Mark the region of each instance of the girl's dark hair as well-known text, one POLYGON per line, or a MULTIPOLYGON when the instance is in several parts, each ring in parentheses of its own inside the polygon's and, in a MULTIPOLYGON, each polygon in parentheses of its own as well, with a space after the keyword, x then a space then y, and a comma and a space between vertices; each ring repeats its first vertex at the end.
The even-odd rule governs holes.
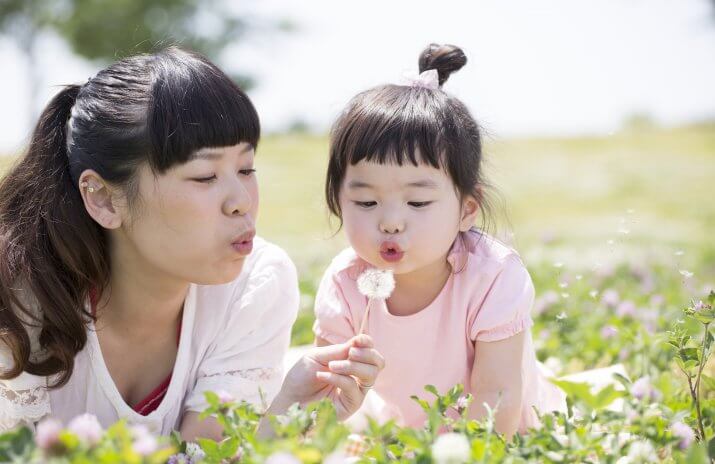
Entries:
POLYGON ((342 213, 339 201, 339 195, 347 168, 363 160, 401 165, 407 161, 416 166, 420 163, 443 169, 449 174, 460 196, 473 195, 479 203, 484 223, 489 219, 489 206, 485 193, 489 187, 482 176, 482 150, 480 128, 465 105, 458 99, 442 91, 441 87, 451 74, 465 66, 467 59, 462 50, 454 45, 431 44, 419 55, 419 72, 433 69, 437 71, 440 89, 389 84, 372 88, 353 97, 335 123, 331 131, 329 163, 327 171, 325 191, 329 211, 342 221, 342 213))
POLYGON ((27 152, 0 182, 0 338, 12 351, 14 366, 8 371, 0 372, 0 380, 12 379, 24 372, 44 376, 60 374, 53 387, 63 386, 71 378, 75 355, 85 346, 87 324, 92 316, 83 308, 91 291, 103 292, 108 283, 111 267, 106 232, 86 212, 78 187, 79 176, 86 169, 94 170, 109 183, 123 189, 130 206, 137 195, 136 176, 138 167, 146 163, 156 175, 188 160, 193 151, 205 147, 220 147, 246 142, 256 147, 260 134, 258 115, 248 97, 233 81, 203 56, 174 47, 152 54, 129 57, 109 66, 83 85, 69 85, 59 92, 44 110, 35 128, 27 152), (28 331, 31 327, 39 332, 39 354, 33 351, 28 331))

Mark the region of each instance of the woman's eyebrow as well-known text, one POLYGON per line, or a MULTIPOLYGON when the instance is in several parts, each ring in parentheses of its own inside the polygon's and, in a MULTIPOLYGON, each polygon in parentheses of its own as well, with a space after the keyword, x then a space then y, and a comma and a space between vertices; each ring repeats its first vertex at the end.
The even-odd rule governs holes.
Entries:
MULTIPOLYGON (((219 151, 213 150, 209 148, 205 148, 199 150, 195 152, 190 156, 189 161, 200 159, 205 160, 215 160, 223 158, 223 153, 219 151)), ((247 153, 254 148, 252 145, 248 144, 239 152, 239 156, 243 155, 247 153)))

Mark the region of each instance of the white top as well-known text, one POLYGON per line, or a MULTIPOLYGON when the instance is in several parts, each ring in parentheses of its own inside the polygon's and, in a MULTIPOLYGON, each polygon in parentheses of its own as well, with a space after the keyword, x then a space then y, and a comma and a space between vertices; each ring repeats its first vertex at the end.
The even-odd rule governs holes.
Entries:
MULTIPOLYGON (((262 408, 261 391, 268 404, 279 391, 283 376, 282 360, 290 344, 291 328, 297 315, 299 295, 295 266, 283 249, 256 237, 253 252, 247 257, 241 274, 232 282, 220 285, 201 285, 191 284, 184 305, 179 346, 171 380, 165 396, 157 408, 144 417, 125 403, 111 378, 103 359, 93 323, 89 324, 87 344, 76 356, 73 373, 68 383, 59 389, 46 390, 50 378, 23 373, 12 381, 0 380, 0 432, 13 428, 22 423, 30 426, 48 414, 65 422, 84 412, 94 413, 104 428, 124 417, 130 424, 144 424, 154 433, 167 434, 179 428, 182 415, 188 410, 201 412, 207 405, 202 392, 224 390, 238 399, 248 401, 262 408)), ((5 344, 0 343, 0 371, 12 365, 11 353, 5 344)), ((29 328, 33 348, 37 346, 37 329, 29 328)))

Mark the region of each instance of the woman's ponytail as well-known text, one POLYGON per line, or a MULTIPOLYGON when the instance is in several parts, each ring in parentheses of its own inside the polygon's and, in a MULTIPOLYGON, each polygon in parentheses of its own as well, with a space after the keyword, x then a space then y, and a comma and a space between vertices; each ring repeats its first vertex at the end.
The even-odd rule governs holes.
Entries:
POLYGON ((12 379, 24 371, 37 375, 62 374, 54 386, 64 385, 72 374, 75 354, 86 344, 86 320, 81 309, 91 287, 105 283, 109 269, 104 258, 104 234, 86 212, 77 186, 71 177, 67 146, 68 122, 82 86, 70 85, 59 92, 44 110, 34 130, 28 151, 0 182, 0 339, 10 348, 14 364, 9 370, 0 373, 0 379, 12 379), (38 340, 31 340, 29 329, 39 332, 38 340))

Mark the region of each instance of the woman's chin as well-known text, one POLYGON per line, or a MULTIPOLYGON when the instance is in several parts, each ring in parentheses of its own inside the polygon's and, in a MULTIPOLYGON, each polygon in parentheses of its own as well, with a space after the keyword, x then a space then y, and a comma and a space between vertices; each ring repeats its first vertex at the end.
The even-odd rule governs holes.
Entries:
POLYGON ((201 285, 219 285, 228 283, 234 281, 241 273, 243 266, 243 259, 239 262, 235 262, 228 266, 222 266, 219 270, 218 266, 211 275, 205 275, 197 276, 192 282, 201 285))

